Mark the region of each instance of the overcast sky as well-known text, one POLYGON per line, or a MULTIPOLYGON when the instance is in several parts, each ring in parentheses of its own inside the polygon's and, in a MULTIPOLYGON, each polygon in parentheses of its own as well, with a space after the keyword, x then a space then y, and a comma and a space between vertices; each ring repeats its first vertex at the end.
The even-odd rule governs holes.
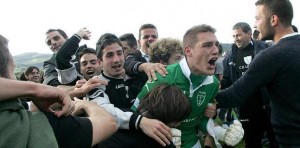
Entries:
MULTIPOLYGON (((50 0, 1 0, 0 15, 1 13, 0 34, 6 37, 10 40, 9 45, 10 50, 13 55, 17 55, 26 52, 52 53, 45 43, 45 33, 49 28, 58 29, 62 29, 70 36, 78 31, 81 27, 87 27, 92 32, 92 36, 91 40, 82 42, 95 49, 96 40, 104 33, 109 32, 119 36, 125 33, 132 33, 137 37, 139 27, 145 23, 151 23, 157 26, 160 38, 171 37, 181 39, 186 30, 195 25, 202 24, 207 24, 211 25, 217 29, 217 36, 220 42, 227 43, 232 43, 232 26, 236 23, 241 21, 249 23, 252 27, 254 25, 255 5, 256 0, 50 0)), ((291 0, 294 8, 294 17, 293 24, 300 28, 300 0, 291 0)))

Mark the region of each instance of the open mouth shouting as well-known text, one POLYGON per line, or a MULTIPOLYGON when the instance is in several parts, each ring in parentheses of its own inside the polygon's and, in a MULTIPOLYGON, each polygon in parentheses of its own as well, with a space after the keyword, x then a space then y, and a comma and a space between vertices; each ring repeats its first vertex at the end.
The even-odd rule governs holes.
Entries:
POLYGON ((208 62, 209 66, 209 69, 215 69, 216 65, 216 60, 217 62, 218 57, 213 57, 215 58, 211 58, 208 62))

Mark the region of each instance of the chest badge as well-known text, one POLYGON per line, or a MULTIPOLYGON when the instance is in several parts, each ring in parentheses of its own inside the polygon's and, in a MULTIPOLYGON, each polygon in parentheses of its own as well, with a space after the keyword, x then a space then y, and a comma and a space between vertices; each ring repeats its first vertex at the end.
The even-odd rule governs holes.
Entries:
POLYGON ((197 96, 196 100, 197 98, 196 102, 197 100, 197 105, 200 106, 202 105, 205 100, 206 96, 206 93, 204 92, 200 92, 202 91, 198 92, 197 96))
POLYGON ((250 64, 252 60, 252 56, 247 56, 245 58, 244 56, 244 61, 248 66, 250 64))

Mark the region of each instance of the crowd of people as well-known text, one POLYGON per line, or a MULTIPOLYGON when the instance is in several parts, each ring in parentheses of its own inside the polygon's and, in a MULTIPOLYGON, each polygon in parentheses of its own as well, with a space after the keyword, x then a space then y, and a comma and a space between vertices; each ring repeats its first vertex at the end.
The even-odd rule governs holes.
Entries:
POLYGON ((0 34, 0 118, 0 147, 57 147, 64 148, 105 147, 181 147, 186 148, 217 147, 234 147, 244 139, 246 148, 263 148, 262 140, 267 139, 270 148, 295 148, 300 147, 300 118, 298 114, 300 102, 300 80, 297 75, 300 71, 300 36, 295 27, 291 24, 293 19, 293 7, 289 0, 258 0, 255 4, 256 8, 254 32, 246 22, 238 22, 232 25, 232 34, 234 43, 224 57, 222 54, 223 48, 215 33, 214 27, 207 24, 196 25, 188 29, 181 40, 172 38, 159 38, 158 30, 154 24, 143 24, 139 29, 139 34, 136 39, 132 33, 127 33, 118 37, 112 33, 105 33, 100 35, 95 47, 80 46, 81 40, 90 40, 92 32, 87 28, 81 28, 69 38, 62 29, 49 29, 46 33, 46 42, 53 54, 49 59, 45 61, 42 70, 34 66, 28 67, 19 77, 21 81, 17 80, 14 71, 14 62, 8 47, 8 40, 0 34), (204 139, 200 141, 199 133, 204 134, 204 139), (221 124, 214 119, 221 119, 221 124))

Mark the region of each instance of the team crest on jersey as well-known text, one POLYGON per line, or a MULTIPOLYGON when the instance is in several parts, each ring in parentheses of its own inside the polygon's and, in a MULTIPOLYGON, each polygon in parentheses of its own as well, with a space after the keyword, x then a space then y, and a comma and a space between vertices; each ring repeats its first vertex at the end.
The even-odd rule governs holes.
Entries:
POLYGON ((197 98, 196 102, 197 100, 197 105, 200 106, 202 105, 205 100, 206 96, 206 92, 199 91, 197 95, 197 96, 196 100, 197 98))
POLYGON ((252 56, 247 56, 245 58, 244 56, 244 61, 248 66, 250 64, 252 60, 252 56))

